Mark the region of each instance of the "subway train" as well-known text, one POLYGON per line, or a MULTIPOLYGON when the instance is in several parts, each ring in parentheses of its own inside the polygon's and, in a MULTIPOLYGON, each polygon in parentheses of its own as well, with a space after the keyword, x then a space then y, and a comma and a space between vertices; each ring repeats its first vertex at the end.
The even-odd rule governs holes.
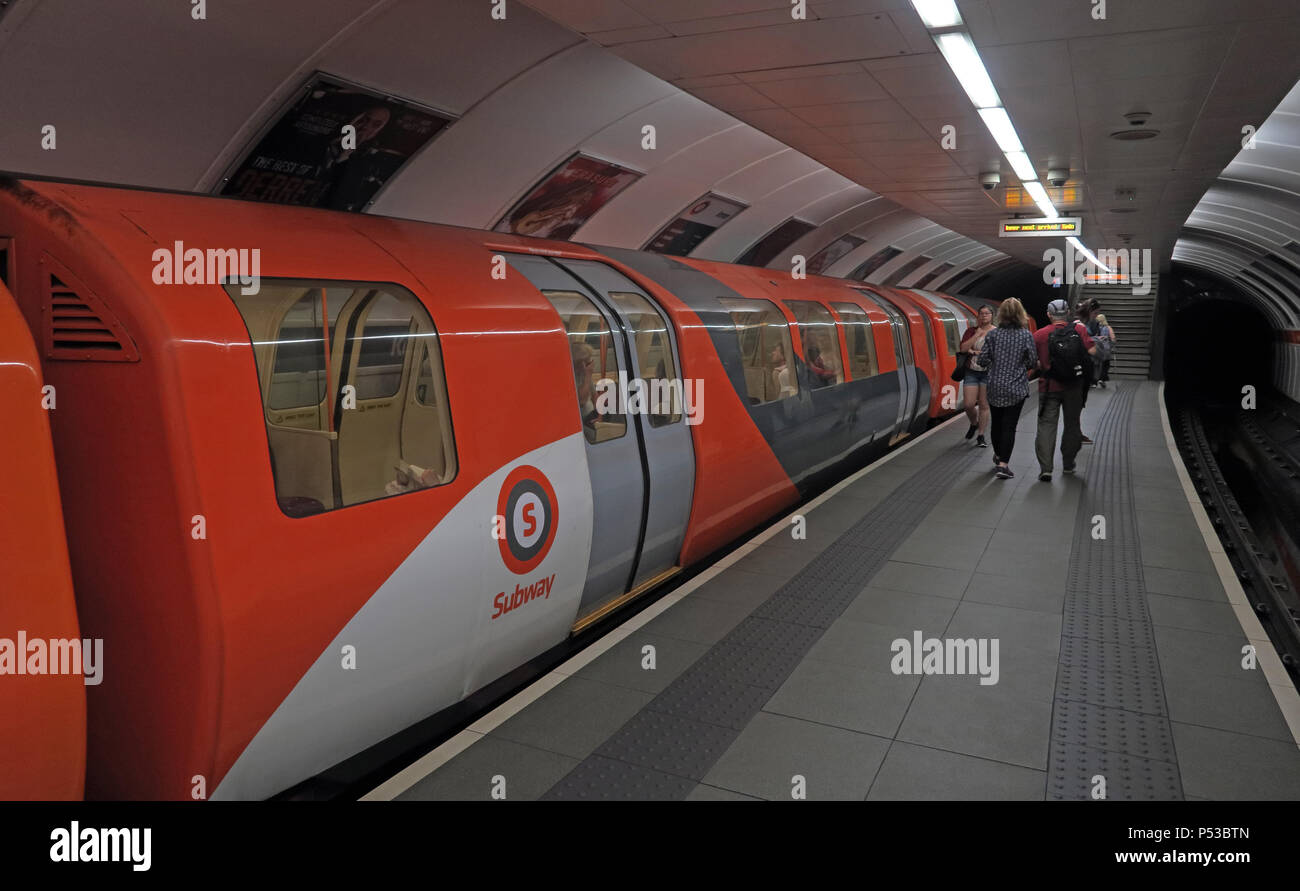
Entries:
POLYGON ((174 193, 30 180, 0 179, 0 402, 10 420, 0 450, 7 476, 0 527, 0 798, 251 799, 273 796, 465 698, 777 515, 848 462, 873 457, 954 409, 959 388, 949 380, 960 332, 982 302, 830 278, 385 218, 174 193))

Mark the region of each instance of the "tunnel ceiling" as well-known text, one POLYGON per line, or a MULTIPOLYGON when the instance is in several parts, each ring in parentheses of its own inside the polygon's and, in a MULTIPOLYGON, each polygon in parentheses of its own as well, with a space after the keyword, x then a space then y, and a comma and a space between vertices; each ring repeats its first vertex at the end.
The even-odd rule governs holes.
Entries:
POLYGON ((1300 330, 1300 86, 1295 87, 1258 130, 1252 147, 1242 148, 1198 204, 1186 222, 1174 250, 1174 260, 1217 272, 1251 294, 1277 328, 1300 330))
MULTIPOLYGON (((1094 20, 1091 0, 957 0, 960 11, 1040 177, 1052 166, 1069 166, 1073 175, 1064 189, 1048 189, 1058 209, 1084 217, 1084 242, 1092 248, 1150 247, 1160 262, 1167 261, 1184 220, 1240 146, 1243 126, 1262 122, 1300 76, 1300 5, 1293 0, 1150 0, 1106 3, 1106 19, 1094 20), (1131 128, 1124 114, 1148 111, 1146 127, 1160 131, 1151 140, 1118 141, 1110 134, 1131 128)), ((1043 244, 1037 239, 996 241, 996 223, 1021 194, 1016 187, 986 194, 977 183, 981 171, 1001 170, 1004 185, 1017 182, 908 0, 807 0, 807 22, 792 21, 790 0, 526 0, 530 5, 608 49, 783 141, 901 206, 1025 260, 1040 263, 1043 244), (946 151, 939 142, 945 124, 957 126, 958 150, 946 151)))
MULTIPOLYGON (((0 8, 0 158, 0 171, 204 192, 219 191, 226 176, 317 72, 446 113, 456 119, 388 180, 369 212, 488 229, 547 173, 579 151, 645 174, 575 232, 576 241, 637 248, 708 191, 748 205, 694 249, 692 256, 732 261, 776 226, 795 216, 816 227, 770 262, 787 268, 791 254, 811 255, 848 232, 863 242, 823 271, 842 275, 887 245, 903 252, 873 273, 872 282, 885 279, 918 257, 931 258, 897 283, 908 284, 945 262, 954 266, 929 284, 939 288, 972 270, 1005 270, 1020 267, 998 249, 949 230, 922 215, 939 206, 910 209, 871 190, 850 166, 837 171, 793 144, 798 133, 763 119, 737 120, 749 111, 710 93, 690 94, 513 0, 503 21, 491 17, 491 3, 412 0, 228 0, 207 4, 207 19, 193 20, 188 3, 114 0, 110 14, 88 18, 85 6, 51 0, 14 0, 0 8), (658 129, 655 149, 642 149, 642 128, 649 123, 658 129), (47 124, 57 127, 56 149, 43 149, 40 135, 47 124)), ((836 80, 819 101, 827 109, 852 93, 853 78, 836 80)), ((768 90, 791 86, 789 72, 779 72, 768 90)), ((745 47, 721 55, 739 60, 745 47)))

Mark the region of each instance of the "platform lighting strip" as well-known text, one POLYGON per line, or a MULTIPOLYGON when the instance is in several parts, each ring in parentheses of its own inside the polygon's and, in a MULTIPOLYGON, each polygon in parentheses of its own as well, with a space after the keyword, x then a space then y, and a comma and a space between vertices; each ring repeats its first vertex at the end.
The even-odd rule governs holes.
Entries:
POLYGON ((1113 272, 1109 267, 1101 263, 1095 255, 1087 248, 1082 243, 1077 237, 1071 236, 1066 240, 1074 246, 1076 250, 1083 254, 1087 259, 1107 273, 1113 272))
MULTIPOLYGON (((969 33, 964 30, 964 22, 954 0, 910 0, 948 64, 971 100, 1013 171, 1021 181, 1024 188, 1044 215, 1054 219, 1060 216, 1041 183, 992 82, 969 33)), ((1070 237, 1071 243, 1092 262, 1109 272, 1077 238, 1070 237)))

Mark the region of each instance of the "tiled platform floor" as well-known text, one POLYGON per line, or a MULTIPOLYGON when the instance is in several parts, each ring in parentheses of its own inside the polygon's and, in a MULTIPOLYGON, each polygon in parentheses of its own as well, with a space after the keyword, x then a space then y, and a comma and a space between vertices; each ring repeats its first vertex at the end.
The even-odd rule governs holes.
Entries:
MULTIPOLYGON (((1241 667, 1247 634, 1218 572, 1217 542, 1208 547, 1166 443, 1155 383, 1122 382, 1134 391, 1127 421, 1129 477, 1155 662, 1141 660, 1152 649, 1107 644, 1096 654, 1115 699, 1061 710, 1072 689, 1061 648, 1088 645, 1063 626, 1072 542, 1095 448, 1085 445, 1074 476, 1039 482, 1032 448, 1037 404, 1031 398, 1022 417, 1010 482, 994 478, 988 450, 981 450, 948 478, 932 506, 828 624, 815 622, 789 665, 728 664, 750 651, 720 642, 799 573, 812 570, 823 551, 876 507, 888 504, 919 470, 963 448, 964 420, 953 421, 860 476, 807 513, 808 538, 799 542, 779 531, 621 639, 574 660, 540 682, 550 690, 510 716, 490 715, 451 745, 461 751, 397 795, 405 799, 487 799, 504 779, 507 799, 573 797, 575 788, 614 787, 609 797, 790 800, 798 789, 809 799, 1029 799, 1087 797, 1089 787, 1052 793, 1050 751, 1083 721, 1106 747, 1076 767, 1090 778, 1142 753, 1148 730, 1172 737, 1172 753, 1145 762, 1172 783, 1150 797, 1300 799, 1299 700, 1271 650, 1260 644, 1261 665, 1253 671, 1241 667), (893 674, 891 642, 917 632, 937 638, 996 638, 999 642, 999 681, 983 687, 973 675, 893 674), (714 718, 675 725, 662 696, 704 658, 727 673, 738 727, 714 718), (1133 670, 1157 674, 1164 697, 1145 705, 1120 695, 1133 670), (643 669, 645 647, 654 647, 656 667, 643 669)), ((1094 433, 1116 391, 1091 391, 1083 430, 1094 433)))

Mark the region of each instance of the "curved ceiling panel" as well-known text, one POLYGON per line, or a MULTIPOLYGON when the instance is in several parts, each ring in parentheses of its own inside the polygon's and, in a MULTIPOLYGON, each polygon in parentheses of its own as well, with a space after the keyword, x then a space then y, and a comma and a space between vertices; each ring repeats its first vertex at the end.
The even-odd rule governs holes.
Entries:
POLYGON ((1189 215, 1172 254, 1175 260, 1215 271, 1247 291, 1276 327, 1294 330, 1300 327, 1300 87, 1299 83, 1256 131, 1253 145, 1244 146, 1189 215))
MULTIPOLYGON (((449 114, 457 118, 386 182, 366 210, 388 215, 482 228, 490 227, 552 170, 577 151, 633 169, 643 175, 581 226, 573 239, 639 249, 695 200, 710 191, 747 206, 693 249, 696 256, 731 261, 792 216, 816 226, 770 265, 787 267, 792 253, 811 254, 849 231, 866 243, 827 272, 848 271, 882 243, 903 248, 900 265, 924 254, 935 266, 1004 256, 878 196, 808 152, 852 162, 848 141, 883 138, 870 128, 906 127, 882 110, 841 108, 871 81, 857 64, 714 78, 712 67, 754 60, 740 44, 720 55, 709 19, 695 17, 696 0, 646 4, 577 4, 583 23, 617 42, 654 39, 670 33, 656 23, 666 15, 694 21, 671 29, 700 37, 679 59, 682 86, 668 83, 519 3, 510 3, 505 21, 492 19, 489 4, 392 0, 277 0, 224 0, 203 22, 190 19, 188 4, 171 8, 154 0, 120 0, 90 28, 77 4, 32 1, 8 5, 0 15, 0 79, 31 85, 5 94, 0 171, 211 193, 317 71, 449 114), (94 91, 60 62, 71 54, 79 59, 78 71, 97 71, 94 91), (40 149, 41 126, 58 126, 58 150, 40 149), (655 148, 641 145, 645 126, 655 126, 655 148), (149 33, 148 52, 123 52, 149 33), (783 107, 797 100, 799 116, 783 107), (825 133, 808 123, 821 118, 825 133)), ((856 54, 864 34, 882 57, 901 42, 912 52, 925 49, 929 38, 906 16, 829 15, 835 3, 819 3, 819 32, 841 54, 856 54)), ((759 30, 789 17, 781 2, 753 0, 744 20, 759 30)), ((920 83, 916 71, 897 70, 900 90, 920 83)))

